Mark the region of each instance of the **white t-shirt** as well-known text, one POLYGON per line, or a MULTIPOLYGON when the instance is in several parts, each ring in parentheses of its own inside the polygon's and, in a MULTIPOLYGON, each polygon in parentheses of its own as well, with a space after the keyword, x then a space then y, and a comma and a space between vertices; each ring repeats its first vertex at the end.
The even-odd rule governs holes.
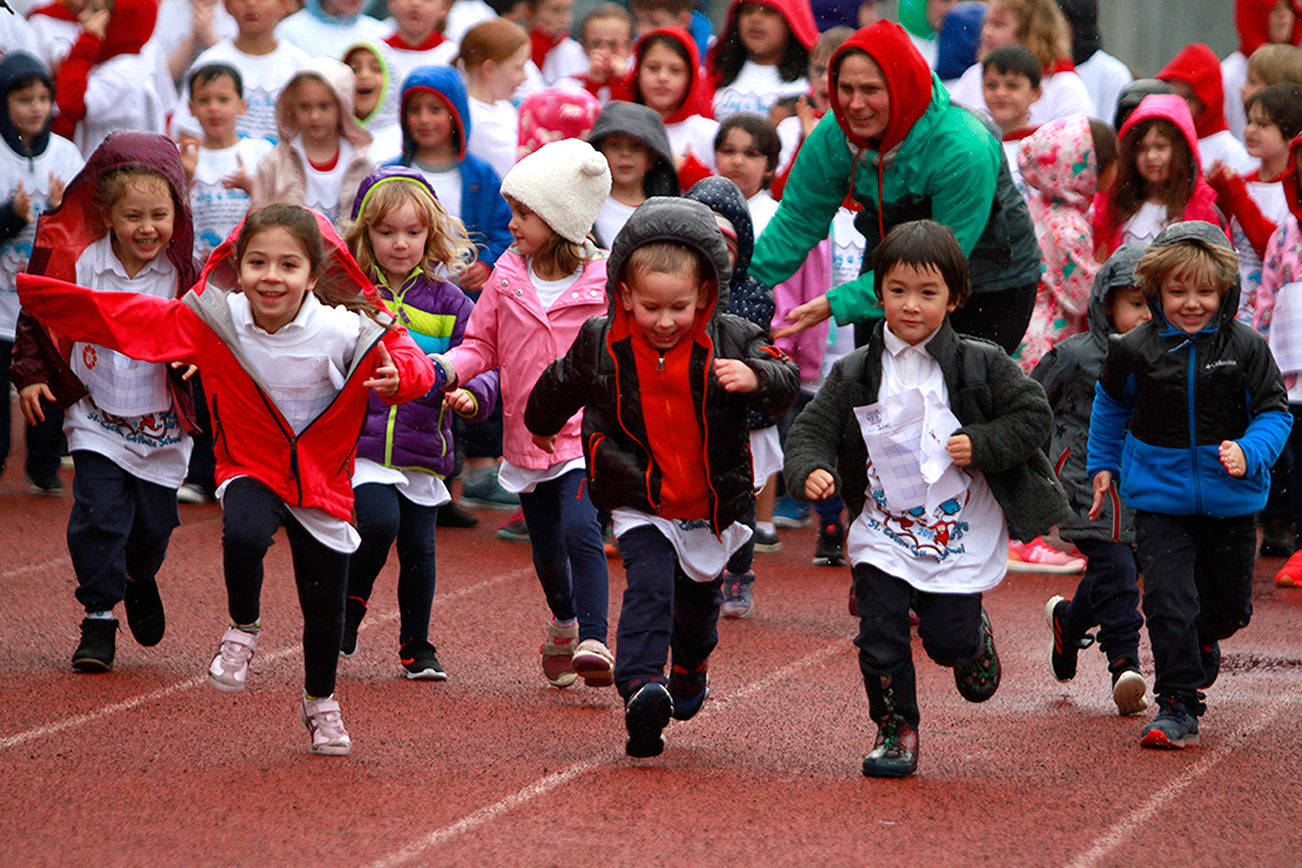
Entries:
POLYGON ((582 267, 570 274, 556 280, 546 280, 540 277, 534 269, 532 257, 528 261, 529 278, 544 309, 548 310, 565 292, 577 282, 582 273, 582 267))
POLYGON ((367 127, 367 131, 371 134, 372 140, 368 150, 372 159, 377 166, 383 165, 402 156, 402 133, 400 124, 394 123, 389 125, 376 128, 367 127))
MULTIPOLYGON (((309 291, 294 319, 274 333, 268 333, 254 322, 247 297, 242 293, 229 293, 227 300, 240 347, 252 368, 252 372, 267 388, 269 396, 296 434, 300 433, 329 406, 345 383, 348 369, 360 337, 360 316, 342 306, 326 307, 309 291)), ((317 507, 287 506, 292 515, 320 543, 336 551, 351 553, 360 545, 360 536, 352 526, 317 507)), ((231 479, 219 486, 217 496, 221 500, 231 479)))
POLYGON ((164 133, 166 107, 156 88, 156 68, 152 57, 145 54, 123 54, 92 67, 88 76, 85 97, 86 115, 75 127, 74 142, 87 158, 109 133, 122 129, 164 133))
POLYGON ((553 464, 546 468, 540 469, 521 468, 504 459, 499 466, 498 481, 505 491, 517 494, 534 492, 538 485, 558 478, 574 470, 584 471, 586 465, 584 458, 580 456, 569 460, 553 464))
POLYGON ((780 144, 779 158, 776 173, 779 175, 788 171, 794 160, 798 147, 802 143, 803 126, 799 115, 793 115, 782 120, 776 128, 780 144))
POLYGON ((487 161, 500 177, 504 177, 516 161, 518 134, 518 111, 508 100, 501 100, 494 103, 483 102, 473 97, 468 97, 471 120, 471 130, 467 150, 487 161))
MULTIPOLYGON (((46 15, 36 15, 26 20, 30 23, 38 45, 38 50, 33 53, 45 60, 48 67, 53 68, 61 64, 82 31, 78 21, 68 21, 46 15)), ((4 45, 21 44, 21 38, 17 44, 6 37, 0 40, 4 45)), ((10 19, 18 16, 5 16, 10 19)))
POLYGON ((1005 575, 1008 540, 1006 517, 981 473, 956 467, 944 453, 944 441, 959 424, 948 409, 949 399, 940 366, 925 350, 925 340, 911 347, 888 330, 882 356, 882 377, 877 404, 855 409, 868 451, 866 504, 847 534, 847 553, 853 565, 868 563, 922 591, 938 593, 978 593, 995 587, 1005 575), (921 475, 929 461, 944 465, 943 475, 929 482, 921 475), (886 431, 897 446, 885 447, 886 431), (911 419, 926 420, 910 426, 911 419))
POLYGON ((1214 162, 1220 161, 1237 174, 1244 174, 1255 170, 1259 165, 1259 161, 1248 154, 1243 143, 1228 130, 1222 130, 1209 136, 1199 139, 1198 147, 1204 171, 1208 170, 1214 162))
POLYGON ((433 507, 450 502, 450 494, 443 479, 433 473, 389 467, 364 457, 356 457, 351 485, 355 489, 364 484, 379 484, 392 486, 407 499, 420 506, 433 507))
POLYGON ((1123 224, 1123 242, 1135 241, 1146 244, 1151 243, 1169 222, 1167 205, 1158 203, 1144 202, 1136 213, 1123 224))
POLYGON ((449 169, 442 171, 432 171, 423 164, 413 161, 411 168, 421 173, 434 189, 437 197, 446 212, 452 215, 461 215, 462 181, 459 166, 455 164, 449 169))
POLYGON ((1014 185, 1024 200, 1029 200, 1029 188, 1022 175, 1018 158, 1023 139, 1005 141, 1001 143, 1007 161, 1010 174, 1014 185))
MULTIPOLYGON (((64 428, 70 451, 85 450, 103 455, 137 478, 176 490, 185 479, 193 440, 183 430, 168 390, 166 364, 137 361, 115 351, 93 344, 75 341, 69 357, 70 367, 90 393, 65 411, 64 428)), ((108 234, 87 247, 78 258, 75 271, 77 284, 99 291, 121 291, 136 292, 160 298, 176 297, 178 276, 174 265, 165 253, 158 255, 130 278, 113 251, 108 234)))
POLYGON ((758 239, 779 208, 777 201, 773 199, 768 191, 763 189, 747 200, 748 209, 752 219, 754 238, 758 239))
POLYGON ((1246 112, 1240 95, 1240 91, 1247 78, 1248 59, 1237 49, 1221 62, 1221 70, 1224 95, 1223 111, 1227 125, 1236 138, 1242 140, 1246 126, 1246 112))
POLYGON ((295 45, 312 57, 341 58, 347 48, 359 42, 382 42, 391 30, 380 21, 368 15, 358 15, 354 23, 346 24, 323 20, 307 9, 301 9, 282 20, 277 26, 275 32, 277 39, 287 41, 295 45))
POLYGON ((1111 124, 1115 116, 1117 105, 1121 91, 1134 79, 1128 67, 1120 60, 1102 50, 1098 50, 1085 61, 1076 66, 1077 73, 1085 84, 1095 108, 1097 117, 1111 124))
POLYGON ((735 522, 716 537, 707 519, 669 519, 652 515, 627 507, 619 507, 612 512, 612 529, 617 539, 636 527, 653 526, 673 545, 680 567, 691 580, 700 583, 709 583, 719 577, 731 556, 752 536, 752 529, 739 522, 735 522))
POLYGON ((292 144, 303 162, 306 184, 303 206, 319 211, 334 223, 340 216, 340 199, 344 176, 354 153, 354 146, 344 138, 339 138, 339 151, 333 167, 323 171, 314 167, 308 159, 302 144, 301 136, 296 136, 292 144))
POLYGON ((771 108, 782 99, 806 94, 809 89, 808 79, 802 76, 792 81, 782 81, 776 65, 760 65, 748 59, 744 63, 736 79, 730 84, 716 90, 713 101, 713 113, 716 120, 721 123, 734 113, 745 112, 757 113, 767 118, 771 108))
MULTIPOLYGON (((194 70, 210 63, 228 63, 240 72, 247 111, 236 119, 236 131, 243 136, 264 138, 274 143, 278 137, 275 109, 276 100, 286 84, 309 59, 308 53, 283 39, 272 53, 265 55, 252 55, 239 51, 231 40, 216 43, 199 55, 189 69, 194 70)), ((200 136, 202 131, 197 121, 189 111, 189 91, 186 85, 172 120, 173 136, 184 130, 200 136)))
POLYGON ((384 44, 388 50, 387 57, 391 64, 391 79, 389 87, 399 92, 404 81, 409 73, 418 67, 429 66, 452 65, 459 49, 459 42, 446 39, 435 48, 426 50, 413 50, 396 47, 384 44))
POLYGON ((444 31, 445 38, 451 42, 459 45, 466 31, 481 22, 498 17, 494 9, 482 0, 453 0, 445 22, 444 31))
MULTIPOLYGON (((1041 84, 1041 98, 1031 105, 1029 114, 1031 126, 1039 126, 1055 119, 1082 112, 1091 117, 1096 117, 1096 108, 1085 84, 1077 73, 1072 71, 1064 71, 1043 77, 1041 84)), ((983 90, 983 71, 980 62, 969 67, 950 90, 951 99, 989 118, 985 105, 983 90)))
POLYGON ((20 182, 30 197, 32 219, 13 237, 0 241, 0 340, 13 341, 20 306, 16 290, 16 275, 26 267, 32 251, 38 215, 48 207, 51 174, 66 184, 81 170, 84 161, 77 147, 71 141, 52 133, 44 152, 30 159, 20 155, 0 142, 0 203, 12 200, 20 182))
POLYGON ((566 36, 546 54, 540 72, 545 85, 551 86, 566 78, 585 74, 589 67, 589 61, 581 45, 571 37, 566 36))
POLYGON ((682 158, 690 154, 712 171, 716 168, 715 160, 714 141, 720 125, 718 121, 699 115, 691 115, 683 120, 672 124, 664 125, 675 158, 682 158))
POLYGON ((636 207, 627 205, 618 201, 612 197, 608 196, 599 211, 595 223, 596 234, 602 246, 608 249, 631 216, 636 207))
POLYGON ((190 195, 194 232, 194 257, 201 264, 243 219, 250 205, 250 197, 242 189, 226 187, 223 183, 224 178, 238 171, 241 166, 250 177, 254 175, 259 161, 275 147, 264 138, 242 138, 232 147, 220 149, 200 148, 190 195))

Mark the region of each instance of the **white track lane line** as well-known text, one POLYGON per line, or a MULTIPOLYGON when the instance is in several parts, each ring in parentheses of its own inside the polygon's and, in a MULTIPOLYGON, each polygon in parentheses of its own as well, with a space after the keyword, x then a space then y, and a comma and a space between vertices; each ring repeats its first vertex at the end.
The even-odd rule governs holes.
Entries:
MULTIPOLYGON (((207 683, 205 674, 184 681, 102 707, 98 709, 0 738, 0 752, 31 741, 48 736, 159 700, 207 683)), ((494 587, 498 585, 533 573, 532 566, 507 573, 443 595, 435 598, 437 603, 446 604, 494 587)), ((302 645, 292 645, 270 653, 258 655, 259 666, 275 663, 302 652, 302 645)), ((359 632, 384 625, 399 618, 396 610, 368 620, 359 632)))
MULTIPOLYGON (((625 759, 622 750, 607 750, 540 778, 497 801, 472 812, 370 863, 368 868, 390 868, 419 858, 429 849, 486 824, 500 816, 589 772, 625 759)), ((712 698, 695 719, 708 718, 723 707, 746 699, 778 683, 784 682, 800 671, 847 650, 849 635, 809 654, 762 678, 749 683, 737 691, 719 699, 712 698)))
POLYGON ((1182 774, 1155 793, 1142 804, 1106 830, 1094 842, 1092 846, 1069 863, 1069 868, 1091 868, 1101 863, 1143 827, 1153 815, 1173 801, 1187 788, 1240 748, 1243 744, 1267 727, 1295 700, 1297 695, 1285 689, 1276 693, 1274 698, 1252 721, 1246 730, 1228 734, 1224 741, 1187 769, 1182 774))

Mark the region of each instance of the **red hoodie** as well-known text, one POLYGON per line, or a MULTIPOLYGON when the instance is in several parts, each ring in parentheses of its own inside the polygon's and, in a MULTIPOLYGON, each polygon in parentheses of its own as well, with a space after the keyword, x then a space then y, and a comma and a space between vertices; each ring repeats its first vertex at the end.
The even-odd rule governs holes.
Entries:
POLYGON ((85 30, 71 48, 57 73, 55 91, 59 113, 51 127, 58 134, 71 138, 77 125, 86 115, 85 94, 89 73, 93 67, 122 54, 138 54, 151 37, 154 30, 157 13, 157 0, 116 0, 103 40, 85 30))
MULTIPOLYGON (((666 37, 681 45, 688 57, 689 79, 684 98, 670 116, 661 120, 667 125, 681 122, 695 115, 712 118, 713 87, 701 66, 695 40, 687 31, 677 27, 665 27, 649 31, 638 39, 634 46, 634 63, 618 90, 622 93, 618 97, 612 87, 612 98, 626 99, 641 104, 646 104, 638 83, 638 73, 647 49, 647 41, 655 37, 666 37)), ((694 154, 689 154, 678 168, 680 188, 685 191, 698 181, 714 173, 694 154)))
POLYGON ((709 71, 711 80, 716 86, 719 82, 718 57, 721 47, 725 45, 735 31, 739 9, 743 2, 754 3, 770 7, 780 13, 786 21, 790 31, 806 50, 811 50, 819 34, 808 0, 732 0, 729 6, 725 22, 709 55, 709 71))
MULTIPOLYGON (((1235 22, 1239 37, 1238 51, 1245 57, 1250 57, 1253 52, 1262 45, 1268 42, 1268 19, 1278 0, 1235 0, 1235 22)), ((1289 0, 1295 17, 1290 43, 1296 46, 1302 43, 1302 4, 1294 0, 1289 0)))
MULTIPOLYGON (((1154 118, 1162 118, 1174 124, 1185 140, 1191 152, 1195 182, 1193 191, 1179 220, 1199 220, 1225 227, 1225 222, 1216 206, 1216 194, 1203 178, 1197 137, 1187 103, 1180 97, 1173 94, 1158 94, 1146 97, 1122 126, 1120 133, 1122 139, 1141 122, 1154 118)), ((1111 255, 1123 241, 1123 222, 1114 211, 1111 194, 1101 192, 1095 195, 1093 202, 1094 211, 1093 224, 1095 248, 1106 244, 1106 254, 1111 255)))
POLYGON ((1157 75, 1158 79, 1169 82, 1178 81, 1188 84, 1193 90, 1196 97, 1204 106, 1203 111, 1193 120, 1197 138, 1201 139, 1228 129, 1224 114, 1224 91, 1219 59, 1207 44, 1195 43, 1184 46, 1157 75))

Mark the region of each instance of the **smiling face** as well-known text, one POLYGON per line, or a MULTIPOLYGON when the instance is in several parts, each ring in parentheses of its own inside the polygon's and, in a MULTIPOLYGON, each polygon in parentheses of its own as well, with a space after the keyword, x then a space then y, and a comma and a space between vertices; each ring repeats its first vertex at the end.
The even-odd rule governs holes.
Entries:
POLYGON ((455 158, 456 150, 452 138, 454 122, 446 103, 435 93, 425 90, 414 91, 407 100, 404 112, 406 125, 421 158, 433 162, 442 162, 455 158))
POLYGON ((780 12, 766 4, 746 2, 741 4, 737 17, 737 30, 749 59, 760 65, 776 65, 783 58, 790 29, 780 12))
POLYGON ((306 145, 324 145, 336 140, 340 131, 340 107, 333 93, 327 85, 313 76, 304 76, 298 81, 293 102, 296 122, 306 145))
POLYGON ((1160 298, 1163 315, 1171 326, 1188 334, 1195 334, 1207 326, 1217 314, 1221 303, 1221 293, 1211 283, 1197 283, 1189 279, 1183 274, 1172 272, 1163 277, 1160 289, 1160 298))
POLYGON ((691 270, 667 272, 647 270, 630 270, 628 282, 619 282, 620 299, 624 310, 632 316, 635 327, 647 343, 659 350, 671 349, 692 333, 699 312, 708 306, 708 294, 705 286, 699 283, 691 270))
POLYGON ((365 119, 374 112, 380 101, 385 83, 384 70, 378 57, 370 49, 358 48, 350 52, 345 59, 346 64, 353 70, 355 82, 354 95, 354 116, 360 120, 365 119))
POLYGON ((280 226, 271 226, 259 232, 250 239, 239 262, 238 280, 242 291, 247 296, 255 323, 269 333, 274 333, 294 320, 306 294, 316 283, 306 248, 288 229, 280 226))
POLYGON ((43 81, 33 80, 28 85, 8 91, 7 108, 9 120, 23 140, 29 141, 44 130, 52 110, 52 91, 43 81))
POLYGON ((1028 126, 1030 106, 1041 96, 1041 88, 1032 86, 1029 78, 1018 72, 1000 72, 992 66, 983 72, 983 93, 986 106, 994 122, 1006 133, 1028 126))
POLYGON ((384 273, 390 287, 399 286, 406 277, 422 264, 429 228, 413 202, 407 199, 400 207, 393 209, 368 228, 368 238, 377 264, 384 273))
POLYGON ((690 82, 690 72, 688 65, 678 53, 663 43, 656 43, 645 52, 638 67, 637 82, 644 103, 665 118, 670 116, 681 106, 690 82))
POLYGON ((1244 143, 1249 155, 1265 162, 1280 158, 1287 158, 1289 143, 1284 138, 1279 126, 1270 118, 1259 100, 1249 111, 1244 136, 1244 143))
POLYGON ((175 208, 168 184, 161 177, 145 176, 130 179, 125 184, 122 192, 102 217, 110 232, 112 249, 128 274, 132 277, 164 250, 173 236, 175 208))
POLYGON ((841 59, 836 85, 841 117, 853 133, 871 144, 878 144, 890 120, 890 97, 884 75, 880 67, 872 58, 860 52, 851 52, 841 59))
POLYGON ((893 266, 883 278, 881 286, 881 300, 887 326, 895 336, 914 346, 939 329, 947 314, 956 310, 957 304, 950 301, 949 289, 941 272, 935 267, 918 267, 901 261, 893 266))
POLYGON ((1151 320, 1152 313, 1141 286, 1130 286, 1116 289, 1109 298, 1108 315, 1115 333, 1124 334, 1143 322, 1151 320))

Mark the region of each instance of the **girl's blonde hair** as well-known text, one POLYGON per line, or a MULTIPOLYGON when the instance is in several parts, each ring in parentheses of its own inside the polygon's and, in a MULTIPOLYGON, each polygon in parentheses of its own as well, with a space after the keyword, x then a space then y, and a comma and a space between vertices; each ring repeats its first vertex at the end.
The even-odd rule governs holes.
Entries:
POLYGON ((1225 246, 1190 241, 1150 248, 1136 266, 1137 277, 1141 280, 1145 296, 1150 298, 1159 297, 1162 283, 1170 276, 1200 286, 1213 286, 1222 298, 1239 278, 1238 259, 1233 250, 1225 246))
POLYGON ((1066 21, 1055 0, 993 0, 986 14, 990 14, 994 7, 1001 7, 1017 17, 1019 24, 1017 32, 1018 42, 1032 52, 1044 68, 1050 68, 1057 60, 1070 56, 1070 43, 1068 38, 1066 21))
POLYGON ((360 287, 347 288, 351 282, 345 278, 345 270, 337 259, 337 253, 330 249, 322 235, 314 213, 303 207, 281 203, 274 203, 248 213, 236 239, 234 262, 237 271, 249 244, 259 233, 275 228, 282 228, 301 244, 315 282, 312 291, 322 303, 328 306, 342 306, 351 311, 367 316, 387 329, 394 323, 392 315, 366 296, 360 287))
MULTIPOLYGON (((538 272, 572 274, 586 261, 584 245, 568 240, 549 226, 548 227, 552 234, 532 258, 538 272)), ((532 211, 528 206, 511 196, 503 194, 503 198, 508 202, 512 209, 517 211, 522 208, 532 211)))
POLYGON ((494 18, 480 23, 467 31, 461 41, 457 62, 467 72, 473 72, 489 60, 500 63, 508 59, 530 41, 526 31, 514 22, 500 18, 494 18))
POLYGON ((429 279, 440 279, 439 266, 445 268, 448 275, 459 276, 476 261, 477 251, 460 219, 449 214, 433 194, 419 181, 402 177, 389 177, 377 182, 364 196, 357 218, 348 231, 345 240, 363 272, 374 277, 384 277, 369 239, 369 229, 406 203, 412 203, 428 230, 420 270, 429 279))
POLYGON ((1302 84, 1302 49, 1286 44, 1267 43, 1255 50, 1248 59, 1248 75, 1267 86, 1286 82, 1298 84, 1302 84))

